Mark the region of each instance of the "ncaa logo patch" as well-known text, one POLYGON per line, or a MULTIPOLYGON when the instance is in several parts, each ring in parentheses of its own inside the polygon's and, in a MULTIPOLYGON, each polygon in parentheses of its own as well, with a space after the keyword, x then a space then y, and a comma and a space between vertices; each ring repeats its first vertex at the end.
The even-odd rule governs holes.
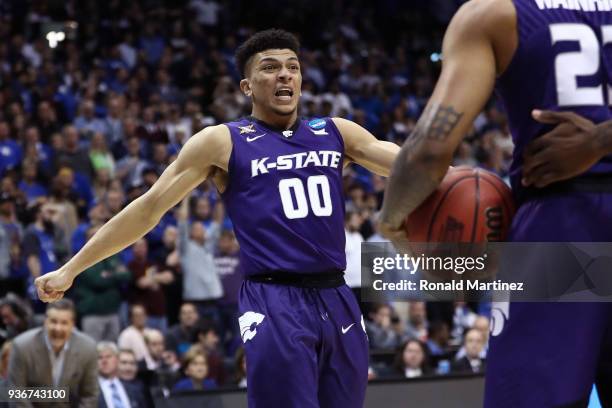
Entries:
POLYGON ((311 120, 308 124, 309 127, 316 130, 321 129, 323 129, 326 125, 326 121, 323 119, 313 119, 315 120, 311 120))
POLYGON ((239 322, 240 332, 243 343, 245 343, 255 337, 257 333, 257 326, 261 324, 266 316, 263 314, 251 311, 248 311, 239 317, 239 322))

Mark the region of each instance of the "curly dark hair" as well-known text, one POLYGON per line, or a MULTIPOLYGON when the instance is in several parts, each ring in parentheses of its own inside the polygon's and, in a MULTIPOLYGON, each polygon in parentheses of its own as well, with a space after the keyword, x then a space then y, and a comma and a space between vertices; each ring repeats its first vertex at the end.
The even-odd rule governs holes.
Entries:
POLYGON ((253 35, 240 45, 236 51, 235 56, 236 63, 242 76, 246 78, 246 67, 251 57, 256 54, 265 50, 272 49, 289 49, 298 54, 300 47, 299 41, 296 36, 289 32, 281 29, 268 29, 257 33, 253 35))

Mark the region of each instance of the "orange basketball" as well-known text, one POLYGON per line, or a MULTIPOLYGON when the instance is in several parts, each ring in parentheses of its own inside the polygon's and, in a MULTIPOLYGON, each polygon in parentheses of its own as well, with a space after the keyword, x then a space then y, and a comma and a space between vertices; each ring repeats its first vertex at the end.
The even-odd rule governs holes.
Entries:
POLYGON ((408 238, 411 242, 464 242, 469 243, 503 241, 507 236, 515 209, 510 189, 497 175, 483 169, 461 166, 449 169, 438 189, 421 204, 407 219, 405 225, 408 238))

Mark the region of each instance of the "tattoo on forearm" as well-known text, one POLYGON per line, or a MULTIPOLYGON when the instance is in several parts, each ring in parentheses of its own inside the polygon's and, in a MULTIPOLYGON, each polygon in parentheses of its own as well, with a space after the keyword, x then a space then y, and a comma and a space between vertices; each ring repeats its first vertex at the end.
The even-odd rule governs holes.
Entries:
POLYGON ((410 137, 409 142, 412 145, 424 139, 440 141, 445 141, 451 133, 464 114, 456 111, 453 106, 442 106, 438 104, 432 104, 424 111, 415 129, 410 137))
POLYGON ((438 104, 431 104, 422 114, 414 130, 402 148, 395 163, 385 195, 383 207, 383 220, 394 225, 400 225, 406 215, 417 207, 435 188, 438 181, 431 174, 432 166, 423 166, 422 162, 415 161, 415 157, 418 156, 423 143, 429 141, 445 143, 463 116, 463 112, 457 112, 453 106, 442 106, 438 104))

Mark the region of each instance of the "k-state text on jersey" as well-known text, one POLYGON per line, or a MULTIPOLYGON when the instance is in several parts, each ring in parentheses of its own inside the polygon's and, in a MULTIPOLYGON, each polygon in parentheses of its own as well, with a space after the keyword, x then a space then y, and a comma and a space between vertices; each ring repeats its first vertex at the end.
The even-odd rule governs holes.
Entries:
POLYGON ((285 170, 298 169, 311 166, 318 167, 327 167, 338 168, 341 162, 342 154, 341 152, 330 150, 314 151, 302 152, 293 154, 277 156, 275 161, 270 161, 270 157, 266 157, 251 160, 251 177, 255 177, 261 174, 267 174, 271 169, 280 170, 285 170))

